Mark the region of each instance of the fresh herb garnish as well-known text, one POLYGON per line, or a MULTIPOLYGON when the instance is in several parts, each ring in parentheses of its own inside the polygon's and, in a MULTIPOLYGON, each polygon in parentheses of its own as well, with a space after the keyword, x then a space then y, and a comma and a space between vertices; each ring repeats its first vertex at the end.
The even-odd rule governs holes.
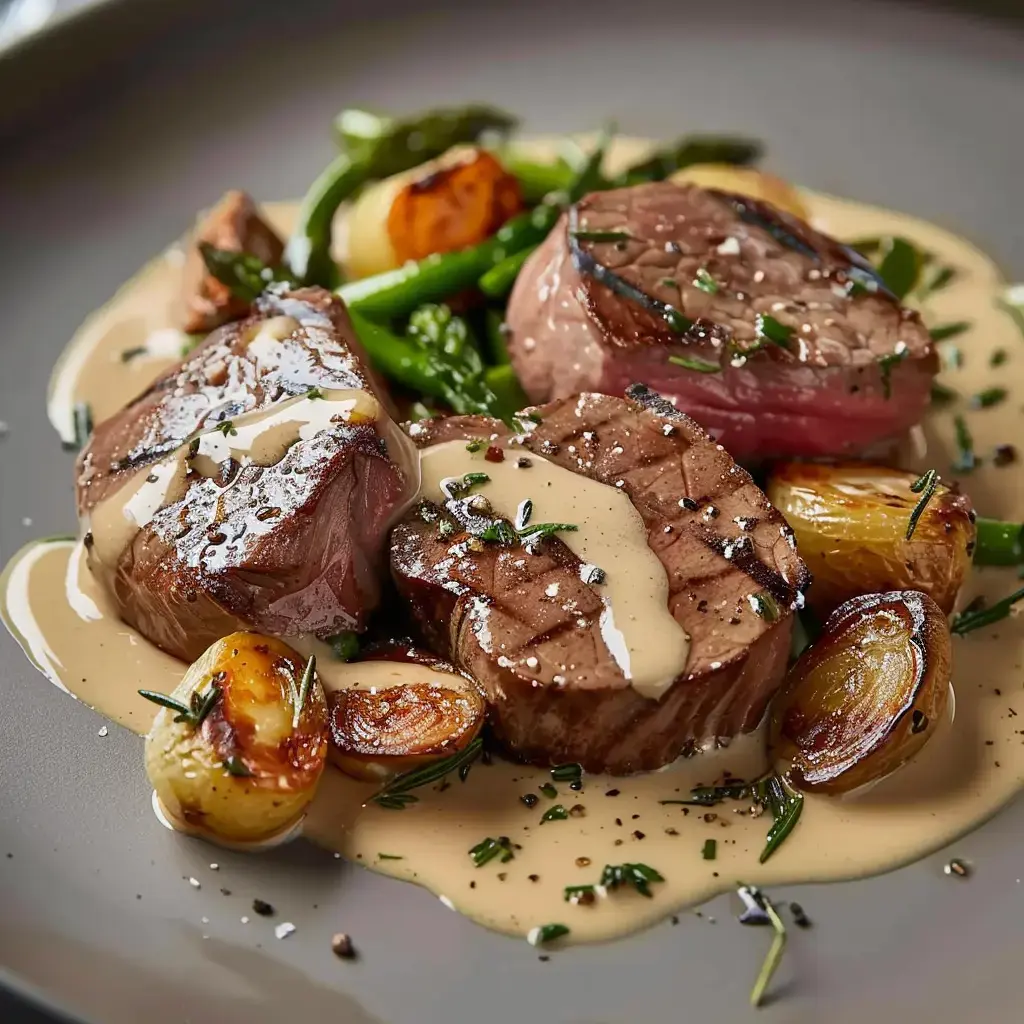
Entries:
POLYGON ((351 631, 343 631, 325 638, 325 643, 330 646, 333 656, 339 660, 347 662, 358 656, 360 645, 358 635, 351 631))
POLYGON ((85 447, 93 430, 93 422, 91 408, 87 402, 76 402, 72 411, 73 440, 63 442, 62 447, 67 450, 80 450, 85 447))
POLYGON ((772 943, 753 986, 750 997, 751 1005, 758 1008, 761 1004, 768 987, 780 963, 785 950, 787 938, 786 927, 769 898, 759 890, 752 886, 744 886, 768 917, 774 931, 772 943))
POLYGON ((1009 616, 1011 607, 1024 598, 1024 586, 1013 593, 987 608, 980 608, 976 610, 966 610, 953 618, 950 627, 951 632, 955 635, 964 635, 977 629, 986 627, 1009 616))
POLYGON ((476 867, 480 867, 494 859, 500 857, 500 863, 507 863, 515 857, 511 841, 507 836, 501 836, 496 839, 491 837, 486 838, 469 850, 469 854, 476 867))
POLYGON ((972 396, 971 403, 972 407, 977 408, 990 408, 1004 401, 1008 395, 1008 391, 1005 387, 994 386, 986 389, 972 396))
POLYGON ((538 787, 541 793, 546 797, 553 800, 557 795, 557 790, 551 783, 545 782, 538 787))
POLYGON ((963 365, 963 354, 959 347, 952 345, 946 345, 942 352, 941 356, 944 366, 950 369, 960 369, 963 365))
POLYGON ((691 371, 708 374, 721 372, 721 366, 717 363, 693 357, 673 355, 668 358, 669 363, 680 366, 691 371))
POLYGON ((454 499, 466 496, 474 486, 482 485, 490 481, 490 476, 484 472, 471 472, 463 475, 462 479, 452 478, 443 481, 443 487, 449 497, 454 499))
POLYGON ((990 356, 989 363, 990 367, 997 367, 1005 363, 1008 358, 1008 352, 1004 349, 1000 348, 993 351, 990 356))
POLYGON ((974 470, 977 465, 977 459, 974 451, 973 439, 963 415, 955 415, 954 420, 957 451, 957 456, 952 466, 955 472, 968 473, 974 470))
POLYGON ((368 799, 387 809, 404 809, 405 805, 419 799, 409 791, 440 780, 452 771, 458 770, 464 765, 472 763, 481 754, 483 742, 482 738, 478 736, 463 749, 449 756, 400 774, 388 782, 368 799))
POLYGON ((558 765, 550 769, 550 774, 552 779, 557 782, 577 782, 581 781, 583 770, 581 765, 576 762, 558 765))
POLYGON ((759 858, 760 863, 765 863, 789 835, 797 823, 803 810, 804 798, 803 794, 793 789, 780 773, 774 772, 757 785, 763 786, 763 790, 759 790, 759 799, 770 811, 774 820, 766 838, 766 844, 759 858))
POLYGON ((777 621, 781 616, 781 611, 775 598, 767 591, 763 591, 749 596, 748 600, 756 614, 769 623, 777 621))
POLYGON ((740 800, 752 796, 753 790, 751 784, 741 782, 722 786, 698 787, 691 789, 691 799, 669 799, 659 800, 660 804, 667 805, 672 804, 709 807, 716 805, 728 799, 740 800))
POLYGON ((900 237, 891 237, 883 240, 881 248, 885 253, 878 267, 878 273, 890 292, 901 300, 915 287, 919 279, 924 260, 923 254, 909 241, 900 237))
POLYGON ((315 679, 316 660, 315 655, 310 655, 306 663, 294 703, 292 729, 298 728, 300 720, 315 679))
POLYGON ((1008 287, 1001 296, 996 299, 996 306, 1009 315, 1022 334, 1024 334, 1024 286, 1018 284, 1008 287))
POLYGON ((517 529, 503 519, 496 520, 474 535, 486 542, 492 542, 508 548, 518 542, 532 543, 564 531, 578 531, 578 525, 563 523, 543 523, 528 525, 521 529, 517 529))
POLYGON ((929 331, 930 336, 933 342, 940 342, 960 335, 970 329, 972 323, 965 321, 957 321, 935 327, 929 331))
POLYGON ((705 840, 702 850, 702 858, 705 860, 715 860, 717 855, 717 840, 710 838, 705 840))
POLYGON ((196 690, 192 691, 188 705, 172 696, 155 691, 141 689, 137 691, 139 695, 150 701, 177 713, 172 721, 176 723, 186 722, 192 729, 198 729, 214 707, 221 695, 220 687, 213 683, 203 696, 196 690))
POLYGON ((917 527, 919 521, 927 505, 933 496, 939 482, 939 477, 935 469, 930 469, 911 484, 910 488, 913 493, 922 494, 911 513, 905 535, 905 539, 909 541, 912 537, 917 527))
POLYGON ((404 855, 393 855, 385 853, 378 852, 376 857, 380 860, 399 860, 404 859, 404 855))
POLYGON ((566 926, 559 923, 554 923, 538 926, 530 930, 527 936, 527 940, 532 946, 542 945, 569 934, 571 930, 566 926))
POLYGON ((696 272, 693 283, 695 287, 709 294, 714 294, 719 291, 719 287, 717 283, 706 267, 700 267, 696 272))
POLYGON ((886 400, 891 399, 891 375, 894 367, 909 357, 909 349, 902 343, 898 343, 896 351, 878 358, 878 364, 881 376, 883 394, 886 400))
POLYGON ((305 397, 309 400, 324 400, 324 394, 320 387, 313 386, 306 392, 305 397))
POLYGON ((1024 558, 1024 523, 999 521, 979 516, 976 521, 976 544, 973 557, 974 564, 981 566, 1004 565, 1018 565, 1024 558))
POLYGON ((578 526, 574 524, 562 523, 541 523, 528 526, 518 531, 519 537, 524 540, 533 540, 551 536, 558 532, 574 532, 578 530, 578 526))
POLYGON ((239 756, 233 755, 223 762, 223 766, 229 775, 236 777, 252 777, 253 773, 239 756))
POLYGON ((628 232, 619 230, 609 230, 605 231, 597 230, 577 230, 569 232, 573 238, 578 241, 585 241, 602 243, 605 242, 615 242, 632 240, 632 237, 628 232))
POLYGON ((568 812, 564 806, 560 804, 555 804, 546 810, 541 817, 540 824, 550 821, 557 820, 566 820, 568 817, 568 812))
POLYGON ((122 350, 120 354, 120 358, 121 362, 126 363, 148 352, 147 346, 135 346, 122 350))
POLYGON ((631 886, 639 893, 648 898, 654 896, 649 887, 652 882, 664 882, 664 877, 657 871, 644 863, 627 863, 619 865, 606 865, 603 870, 600 884, 611 891, 623 886, 631 886))
POLYGON ((475 439, 466 444, 466 451, 472 453, 477 453, 485 447, 485 442, 479 439, 475 439))
POLYGON ((793 332, 793 328, 783 324, 773 317, 767 314, 759 314, 755 322, 758 338, 763 338, 782 348, 788 349, 793 332))
POLYGON ((929 280, 922 284, 918 291, 918 295, 922 300, 931 294, 949 285, 955 277, 957 272, 954 267, 948 265, 944 265, 937 268, 935 273, 929 280))
POLYGON ((222 433, 224 437, 237 435, 237 431, 234 426, 232 420, 225 420, 216 425, 215 429, 222 433))
POLYGON ((938 382, 933 382, 931 388, 931 403, 934 405, 943 405, 948 404, 954 401, 960 396, 956 390, 938 382))

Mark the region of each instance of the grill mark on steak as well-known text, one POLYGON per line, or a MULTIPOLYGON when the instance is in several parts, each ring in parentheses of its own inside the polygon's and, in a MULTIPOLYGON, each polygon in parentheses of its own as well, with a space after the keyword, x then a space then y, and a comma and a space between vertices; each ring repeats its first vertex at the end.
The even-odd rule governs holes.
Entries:
MULTIPOLYGON (((606 649, 596 624, 601 610, 600 587, 579 580, 579 560, 560 537, 545 538, 534 555, 489 544, 462 550, 463 535, 441 538, 437 525, 450 511, 406 516, 392 532, 392 575, 428 642, 475 678, 488 694, 494 734, 512 755, 544 765, 578 760, 587 770, 620 773, 657 768, 708 739, 725 739, 757 725, 786 668, 793 609, 810 577, 795 551, 784 540, 786 525, 749 478, 694 422, 646 388, 628 400, 585 394, 536 409, 540 421, 522 436, 511 436, 502 424, 481 417, 457 417, 413 425, 410 429, 420 446, 485 437, 507 449, 539 453, 562 467, 613 485, 619 479, 647 526, 649 543, 668 572, 670 612, 692 637, 688 662, 660 701, 641 697, 629 684, 606 649), (780 604, 781 618, 771 623, 756 614, 748 598, 773 587, 780 604), (746 545, 764 573, 742 559, 726 559, 708 543, 711 538, 746 545), (723 514, 705 523, 703 515, 712 503, 723 514), (544 596, 552 582, 560 584, 557 598, 544 596)), ((531 486, 525 469, 524 495, 531 486)))

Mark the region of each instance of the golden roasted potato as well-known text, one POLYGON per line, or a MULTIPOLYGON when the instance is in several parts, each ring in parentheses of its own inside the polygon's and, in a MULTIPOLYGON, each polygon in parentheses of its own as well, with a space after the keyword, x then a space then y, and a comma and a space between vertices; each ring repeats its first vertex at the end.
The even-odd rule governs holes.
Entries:
POLYGON ((815 579, 808 593, 809 606, 823 617, 854 595, 900 589, 925 591, 945 613, 950 613, 971 561, 976 538, 975 515, 969 498, 938 483, 908 541, 907 536, 912 514, 926 492, 912 490, 917 475, 880 466, 852 463, 833 465, 791 462, 774 467, 767 489, 768 497, 792 527, 799 552, 815 579))
POLYGON ((485 705, 479 694, 471 688, 455 689, 424 682, 403 684, 373 691, 353 689, 335 691, 330 696, 330 760, 345 773, 364 780, 380 781, 430 761, 450 756, 464 749, 477 735, 484 721, 485 705))
POLYGON ((349 217, 348 266, 353 276, 362 277, 396 268, 409 260, 420 260, 433 253, 451 252, 482 242, 524 206, 518 182, 489 152, 471 147, 458 147, 436 160, 368 187, 355 203, 349 217))
POLYGON ((672 175, 672 181, 692 183, 702 187, 731 192, 766 201, 778 208, 804 220, 808 220, 809 214, 796 189, 786 181, 768 173, 752 168, 733 165, 708 163, 692 165, 672 175))
POLYGON ((231 843, 255 842, 274 837, 296 823, 313 797, 325 763, 327 748, 327 708, 322 686, 316 678, 314 659, 307 660, 280 640, 250 632, 236 632, 214 643, 189 669, 170 698, 142 690, 143 695, 163 705, 147 735, 145 753, 147 774, 168 818, 191 830, 231 843))
POLYGON ((926 594, 912 590, 860 596, 845 603, 828 619, 821 637, 796 661, 772 707, 772 743, 774 755, 791 763, 790 777, 800 789, 844 793, 881 779, 901 766, 923 746, 944 714, 948 700, 951 666, 951 636, 945 615, 926 594))

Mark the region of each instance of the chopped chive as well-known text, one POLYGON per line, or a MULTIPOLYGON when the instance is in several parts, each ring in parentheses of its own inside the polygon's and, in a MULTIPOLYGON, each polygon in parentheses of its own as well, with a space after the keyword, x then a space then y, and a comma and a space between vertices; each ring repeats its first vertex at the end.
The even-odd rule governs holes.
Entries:
POLYGON ((1003 565, 1018 565, 1024 560, 1024 523, 1016 522, 1005 522, 981 517, 976 520, 977 535, 973 558, 974 564, 982 566, 1003 565))
POLYGON ((963 415, 956 415, 954 419, 957 452, 957 456, 952 466, 953 470, 962 473, 969 473, 977 467, 977 459, 973 446, 973 439, 963 415))
POLYGON ((223 766, 230 776, 245 778, 254 776, 253 773, 244 762, 241 757, 234 755, 223 762, 223 766))
POLYGON ((500 863, 507 863, 515 857, 511 841, 507 836, 501 836, 496 839, 491 837, 486 838, 469 850, 469 854, 477 868, 481 867, 496 858, 500 858, 500 863))
POLYGON ((971 402, 972 408, 990 408, 1004 401, 1008 395, 1007 388, 995 386, 986 389, 972 396, 971 402))
POLYGON ((122 350, 120 354, 120 359, 124 364, 148 352, 147 346, 135 346, 122 350))
POLYGON ((702 859, 712 861, 716 859, 717 853, 717 840, 710 838, 705 840, 702 850, 702 859))
POLYGON ((554 799, 558 795, 557 790, 551 783, 545 782, 538 787, 542 795, 550 799, 554 799))
POLYGON ((696 272, 693 283, 695 287, 709 294, 716 294, 719 290, 719 286, 706 267, 700 267, 696 272))
POLYGON ((543 814, 540 820, 541 824, 551 821, 558 820, 566 820, 568 817, 568 812, 564 806, 560 804, 555 804, 546 810, 543 814))
POLYGON ((573 903, 588 902, 592 902, 596 895, 596 886, 592 884, 584 884, 564 887, 563 894, 564 901, 573 903))
POLYGON ((527 936, 527 941, 534 946, 543 945, 566 935, 570 934, 570 929, 565 925, 558 923, 552 923, 539 926, 531 929, 527 936))
POLYGON ((971 323, 967 321, 959 321, 938 326, 930 330, 929 334, 933 342, 941 342, 960 335, 970 329, 971 323))
POLYGON ((377 858, 380 860, 399 860, 404 859, 404 855, 394 855, 381 852, 377 852, 377 858))
POLYGON ((779 346, 788 350, 788 345, 793 333, 793 329, 767 314, 758 314, 755 323, 758 337, 763 338, 779 346))
POLYGON ((658 871, 643 863, 626 863, 619 865, 606 865, 602 873, 600 884, 611 891, 623 886, 632 886, 640 895, 650 898, 654 895, 650 889, 650 884, 654 882, 664 882, 664 878, 658 871))

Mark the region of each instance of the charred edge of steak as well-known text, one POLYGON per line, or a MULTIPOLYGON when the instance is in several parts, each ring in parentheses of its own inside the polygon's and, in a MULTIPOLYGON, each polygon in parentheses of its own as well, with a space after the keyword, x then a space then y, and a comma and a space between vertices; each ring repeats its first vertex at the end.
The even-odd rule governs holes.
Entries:
POLYGON ((899 299, 888 288, 873 266, 853 248, 830 238, 827 252, 822 253, 821 242, 825 237, 816 232, 814 241, 808 239, 808 226, 797 218, 777 209, 768 202, 737 194, 709 188, 709 192, 729 205, 741 220, 764 230, 783 246, 819 263, 823 262, 823 255, 831 257, 831 261, 840 265, 850 280, 871 292, 881 294, 899 305, 899 299))
MULTIPOLYGON (((774 597, 790 606, 797 602, 800 595, 810 586, 811 576, 803 562, 799 578, 791 582, 759 560, 749 543, 740 538, 731 542, 716 535, 705 527, 697 530, 700 538, 707 546, 734 564, 774 597)), ((665 419, 690 426, 696 423, 661 395, 643 383, 634 383, 626 389, 625 396, 653 414, 665 419)))

